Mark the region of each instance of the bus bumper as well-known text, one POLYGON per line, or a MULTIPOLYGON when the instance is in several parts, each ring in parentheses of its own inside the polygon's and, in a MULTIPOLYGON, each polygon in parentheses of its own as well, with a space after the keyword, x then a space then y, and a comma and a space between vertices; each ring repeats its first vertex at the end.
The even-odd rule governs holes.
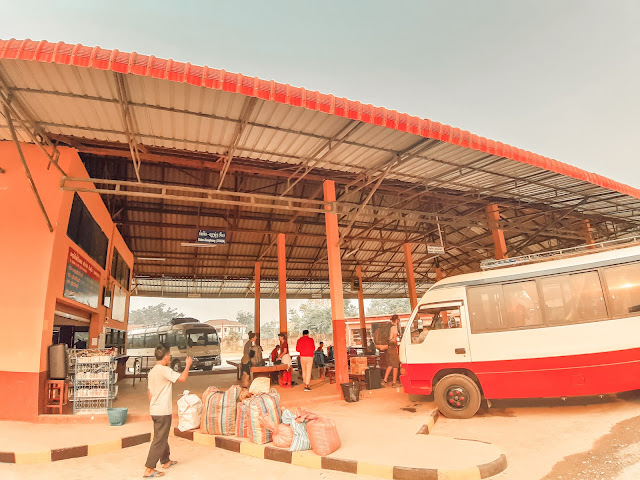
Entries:
POLYGON ((400 371, 400 381, 403 387, 403 390, 408 394, 423 395, 431 395, 433 388, 431 377, 432 376, 418 375, 419 372, 412 368, 412 365, 402 364, 400 371))

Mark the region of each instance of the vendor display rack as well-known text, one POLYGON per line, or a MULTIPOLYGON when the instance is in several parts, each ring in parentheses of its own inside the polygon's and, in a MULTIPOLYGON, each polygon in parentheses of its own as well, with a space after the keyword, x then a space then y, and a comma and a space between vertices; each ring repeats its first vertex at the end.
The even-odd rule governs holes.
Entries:
POLYGON ((70 349, 69 354, 69 378, 72 391, 69 392, 69 397, 73 402, 73 414, 105 414, 107 409, 111 407, 117 393, 117 376, 113 350, 107 349, 70 349))

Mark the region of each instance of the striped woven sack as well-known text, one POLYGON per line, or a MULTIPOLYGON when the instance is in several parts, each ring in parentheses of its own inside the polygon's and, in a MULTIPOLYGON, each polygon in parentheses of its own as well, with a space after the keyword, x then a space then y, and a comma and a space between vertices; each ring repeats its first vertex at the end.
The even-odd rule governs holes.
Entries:
POLYGON ((201 425, 201 431, 206 434, 223 435, 232 435, 235 433, 236 421, 237 400, 241 389, 237 386, 232 386, 227 392, 223 392, 214 387, 209 387, 203 395, 203 413, 201 425))
POLYGON ((237 404, 236 427, 236 436, 244 438, 248 437, 249 421, 249 399, 245 399, 237 404))
POLYGON ((289 451, 302 451, 311 449, 311 445, 307 431, 307 420, 299 424, 296 420, 296 415, 295 415, 286 409, 282 411, 282 423, 285 424, 290 425, 293 431, 293 439, 289 451))
POLYGON ((268 428, 266 428, 260 420, 260 416, 265 415, 269 417, 274 424, 280 423, 280 406, 279 402, 280 398, 278 393, 272 389, 270 393, 256 395, 250 399, 244 401, 249 405, 248 434, 249 439, 252 443, 263 444, 268 443, 272 441, 272 435, 268 428))

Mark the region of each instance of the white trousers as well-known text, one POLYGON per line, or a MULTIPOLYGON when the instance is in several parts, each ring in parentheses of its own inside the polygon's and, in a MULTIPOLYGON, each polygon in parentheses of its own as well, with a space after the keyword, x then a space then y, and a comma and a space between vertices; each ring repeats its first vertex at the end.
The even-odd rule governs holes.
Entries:
POLYGON ((311 376, 313 365, 313 357, 305 357, 301 356, 300 359, 302 370, 303 382, 306 386, 310 384, 311 376))

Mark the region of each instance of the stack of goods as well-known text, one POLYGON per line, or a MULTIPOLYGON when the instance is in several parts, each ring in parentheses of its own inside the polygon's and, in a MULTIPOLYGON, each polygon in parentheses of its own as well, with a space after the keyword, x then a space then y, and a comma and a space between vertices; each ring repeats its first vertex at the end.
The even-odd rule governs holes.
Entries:
POLYGON ((239 386, 231 386, 227 392, 223 392, 214 387, 210 387, 204 392, 202 401, 203 405, 201 428, 202 433, 220 435, 233 435, 235 432, 237 404, 241 389, 239 386))
POLYGON ((350 358, 350 374, 359 375, 364 375, 367 368, 367 357, 357 357, 355 356, 350 358))

